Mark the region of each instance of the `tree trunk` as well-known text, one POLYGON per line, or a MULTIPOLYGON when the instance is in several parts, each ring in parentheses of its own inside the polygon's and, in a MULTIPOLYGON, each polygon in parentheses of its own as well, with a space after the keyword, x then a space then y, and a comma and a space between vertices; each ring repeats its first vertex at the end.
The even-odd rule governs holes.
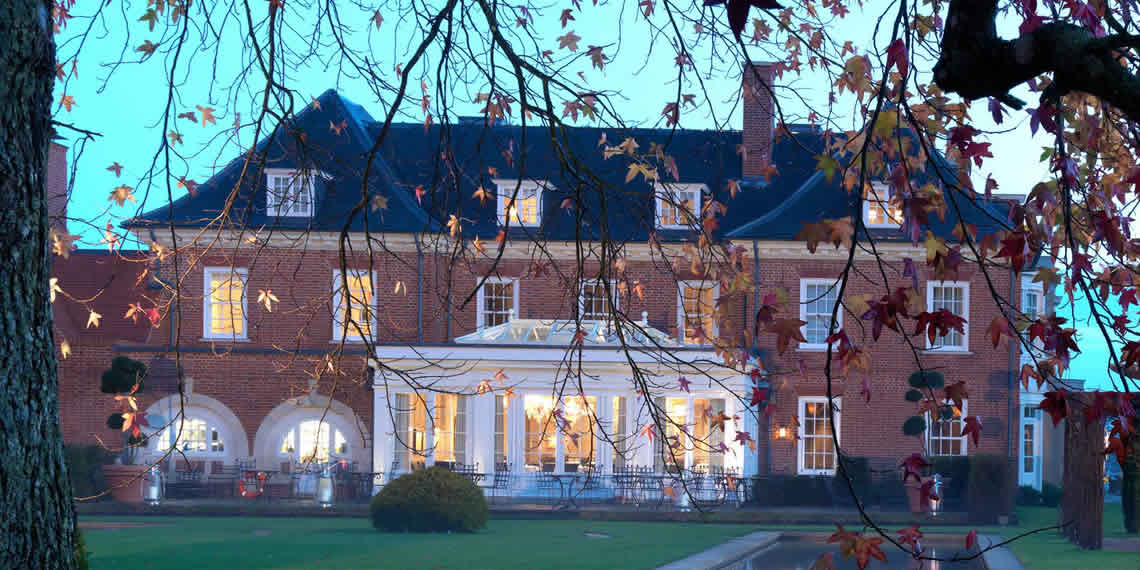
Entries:
MULTIPOLYGON (((1063 494, 1059 520, 1064 526, 1061 531, 1070 541, 1083 549, 1101 549, 1103 540, 1104 490, 1103 480, 1104 474, 1104 425, 1098 421, 1086 426, 1082 413, 1065 418, 1065 432, 1063 494)), ((1092 406, 1092 398, 1088 393, 1072 394, 1073 402, 1079 401, 1085 406, 1092 406)))
POLYGON ((0 262, 0 568, 74 568, 75 519, 59 424, 57 396, 57 371, 49 294, 49 262, 45 177, 51 130, 51 109, 54 74, 54 52, 51 3, 47 0, 5 0, 0 3, 0 251, 4 261, 0 262))

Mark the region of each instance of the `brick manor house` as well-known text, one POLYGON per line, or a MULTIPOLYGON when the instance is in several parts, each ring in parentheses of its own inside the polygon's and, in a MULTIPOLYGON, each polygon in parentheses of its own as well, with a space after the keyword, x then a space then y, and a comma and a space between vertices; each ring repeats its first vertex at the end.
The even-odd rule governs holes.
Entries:
MULTIPOLYGON (((661 439, 680 436, 671 460, 688 467, 725 467, 747 474, 831 474, 837 468, 832 429, 846 452, 885 467, 924 447, 929 455, 1000 454, 1021 459, 1023 483, 1040 485, 1040 421, 1016 381, 1021 357, 1016 346, 992 347, 983 331, 999 312, 977 267, 966 263, 958 281, 933 281, 921 263, 926 254, 899 233, 885 185, 856 213, 852 195, 817 169, 814 155, 825 151, 824 134, 803 125, 775 135, 769 91, 752 89, 747 72, 742 131, 571 128, 559 139, 615 190, 571 194, 578 179, 556 150, 548 129, 462 120, 445 125, 393 124, 372 164, 364 164, 382 123, 331 89, 255 147, 266 163, 255 175, 239 155, 191 194, 124 224, 141 240, 179 253, 144 262, 144 255, 83 251, 55 259, 54 274, 71 301, 56 305, 56 340, 68 342, 72 354, 60 362, 61 422, 68 443, 118 442, 104 424, 114 402, 98 390, 98 377, 114 356, 125 355, 148 364, 152 378, 140 403, 152 414, 172 419, 179 409, 175 345, 185 381, 184 427, 180 442, 164 431, 142 453, 154 456, 173 445, 211 468, 252 458, 260 468, 285 470, 302 459, 347 460, 363 471, 398 472, 436 463, 477 464, 482 471, 559 472, 641 465, 665 469, 661 439), (924 364, 968 385, 965 414, 983 418, 981 445, 966 444, 960 417, 935 423, 922 439, 902 435, 901 424, 917 407, 902 396, 915 359, 901 337, 889 331, 875 344, 851 315, 840 315, 849 334, 873 353, 870 402, 861 393, 862 377, 837 382, 836 425, 827 420, 824 371, 828 319, 847 252, 824 244, 814 255, 795 236, 804 223, 861 214, 885 261, 900 268, 906 256, 919 262, 918 289, 929 311, 943 306, 967 319, 966 334, 952 333, 923 352, 924 364), (801 341, 777 355, 775 334, 760 333, 750 348, 768 372, 770 414, 748 406, 756 378, 721 365, 709 338, 750 338, 762 292, 780 289, 790 292, 786 315, 806 321, 801 341), (730 244, 756 291, 725 293, 714 279, 662 259, 657 250, 681 250, 698 239, 691 215, 713 200, 728 206, 711 235, 730 244), (676 159, 677 184, 624 183, 629 162, 602 153, 630 136, 644 152, 657 143, 676 159), (674 427, 651 444, 642 429, 650 420, 627 357, 645 371, 662 410, 709 445, 695 445, 674 427), (566 372, 567 347, 581 341, 581 375, 562 391, 553 388, 566 372), (597 244, 620 244, 623 280, 597 280, 613 253, 597 244), (163 307, 160 324, 121 317, 131 303, 163 307), (613 310, 638 326, 626 329, 629 356, 614 337, 613 310), (497 237, 509 217, 505 249, 496 264, 497 237), (90 310, 104 315, 100 327, 85 327, 90 310), (723 436, 707 419, 727 415, 723 436), (732 438, 737 430, 750 433, 754 447, 732 438), (363 201, 361 171, 371 173, 363 201), (367 352, 362 337, 372 337, 376 352, 367 352), (461 240, 448 236, 458 222, 461 240), (470 247, 477 237, 487 253, 470 247)), ((1028 276, 995 267, 992 286, 1011 295, 1030 315, 1044 310, 1045 297, 1028 276)), ((1009 203, 958 200, 982 236, 1008 214, 1009 203)), ((861 276, 879 274, 874 257, 860 252, 846 294, 882 296, 884 287, 861 276)), ((927 228, 948 238, 957 219, 950 212, 927 228)), ((912 283, 900 270, 890 269, 893 288, 912 283)), ((754 63, 759 74, 772 76, 769 66, 754 63)))

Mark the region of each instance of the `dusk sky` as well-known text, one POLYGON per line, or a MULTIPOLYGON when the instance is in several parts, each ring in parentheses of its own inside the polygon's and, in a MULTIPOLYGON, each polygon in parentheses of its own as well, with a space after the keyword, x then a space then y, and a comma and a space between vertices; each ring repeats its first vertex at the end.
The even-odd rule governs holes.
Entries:
MULTIPOLYGON (((215 65, 214 49, 201 50, 201 38, 192 29, 187 50, 174 75, 180 86, 174 113, 193 111, 197 105, 215 108, 217 124, 204 127, 181 118, 175 122, 186 143, 177 149, 187 156, 173 160, 169 195, 165 178, 146 181, 153 168, 160 169, 165 157, 155 155, 166 132, 161 121, 168 91, 164 79, 173 57, 160 51, 141 65, 133 48, 147 38, 159 43, 161 25, 148 35, 144 23, 132 23, 128 40, 116 15, 104 25, 96 22, 78 60, 79 77, 68 79, 65 92, 76 100, 71 110, 57 109, 57 120, 103 134, 94 141, 80 142, 74 132, 61 128, 62 143, 71 147, 69 160, 79 155, 69 211, 71 232, 82 235, 81 248, 101 248, 99 232, 108 220, 115 224, 142 211, 160 206, 186 192, 173 184, 181 174, 201 183, 253 141, 252 129, 243 129, 236 141, 231 138, 235 110, 247 121, 257 108, 263 76, 253 71, 237 89, 230 90, 244 57, 240 45, 224 45, 215 65), (106 199, 113 188, 122 184, 134 187, 139 202, 120 207, 106 199), (116 161, 124 167, 120 179, 106 168, 116 161)), ((660 110, 676 94, 676 71, 670 49, 658 46, 645 65, 647 40, 633 34, 646 29, 642 15, 620 3, 608 7, 604 2, 596 7, 586 4, 564 31, 557 22, 558 8, 534 16, 537 32, 551 49, 558 47, 555 38, 572 29, 582 36, 582 44, 607 44, 614 61, 603 70, 592 69, 580 49, 567 74, 583 72, 593 87, 620 92, 612 102, 627 123, 664 127, 660 110)), ((983 100, 970 108, 975 126, 995 131, 988 136, 994 157, 973 173, 978 185, 991 173, 1002 193, 1024 194, 1049 173, 1038 157, 1051 142, 1044 132, 1031 137, 1026 112, 1012 112, 1000 126, 993 124, 983 100)), ((335 64, 315 60, 290 71, 287 84, 302 93, 297 110, 325 90, 333 87, 380 119, 386 107, 362 81, 337 72, 335 64)), ((370 13, 362 10, 359 15, 340 15, 357 30, 356 38, 374 42, 371 52, 379 68, 393 70, 397 61, 407 61, 407 43, 392 38, 395 14, 374 33, 370 13), (377 48, 381 40, 392 48, 377 48)), ((1086 304, 1078 301, 1076 313, 1082 355, 1074 361, 1070 377, 1089 380, 1089 387, 1103 386, 1107 348, 1098 330, 1085 327, 1086 304)), ((738 97, 739 66, 720 63, 721 71, 702 76, 716 114, 729 128, 740 129, 738 97)), ((820 72, 785 76, 776 82, 793 122, 802 122, 806 108, 791 96, 791 90, 814 106, 826 103, 830 86, 820 72)), ((834 38, 867 39, 877 14, 853 14, 830 30, 834 38)), ((685 128, 715 128, 705 96, 697 95, 703 107, 682 113, 680 125, 685 128)), ((60 37, 60 58, 68 58, 76 51, 74 39, 89 23, 77 14, 60 37)), ((470 102, 479 85, 455 92, 455 115, 476 115, 479 107, 470 102)), ((852 128, 852 98, 845 96, 835 108, 841 128, 852 128)), ((418 109, 419 85, 408 87, 414 95, 401 120, 418 123, 424 120, 418 109)), ((693 55, 698 70, 707 68, 707 53, 693 55)), ((773 59, 759 50, 748 54, 755 60, 773 59)), ((1024 87, 1014 94, 1032 102, 1033 98, 1024 87)), ((929 71, 933 62, 919 60, 918 69, 929 71)), ((57 82, 55 101, 63 94, 64 82, 57 82)), ((700 93, 696 84, 684 86, 683 92, 700 93)), ((860 53, 872 52, 872 45, 861 45, 860 53)), ((1074 316, 1066 302, 1063 316, 1074 316)), ((419 81, 420 69, 410 72, 419 81)))

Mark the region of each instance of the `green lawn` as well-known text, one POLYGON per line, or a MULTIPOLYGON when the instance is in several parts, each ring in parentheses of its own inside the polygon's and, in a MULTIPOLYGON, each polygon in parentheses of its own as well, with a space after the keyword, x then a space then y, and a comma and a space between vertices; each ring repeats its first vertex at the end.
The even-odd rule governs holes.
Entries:
POLYGON ((94 570, 238 568, 305 569, 327 567, 362 569, 385 568, 652 568, 708 548, 757 529, 751 525, 597 522, 564 520, 490 520, 485 530, 472 534, 386 534, 373 530, 366 519, 344 518, 152 517, 91 517, 83 521, 154 523, 159 526, 113 529, 89 529, 84 531, 94 570), (605 534, 612 538, 586 537, 587 532, 605 534))
MULTIPOLYGON (((1081 551, 1056 531, 1048 531, 1026 537, 1011 544, 1011 549, 1028 570, 1061 570, 1084 569, 1107 570, 1137 570, 1140 566, 1140 554, 1127 552, 1093 551, 1081 551)), ((1020 524, 1018 528, 1002 529, 1002 535, 1009 538, 1027 530, 1055 525, 1057 521, 1057 509, 1042 507, 1018 507, 1020 524)), ((1107 504, 1105 510, 1104 537, 1125 537, 1120 504, 1107 504)))

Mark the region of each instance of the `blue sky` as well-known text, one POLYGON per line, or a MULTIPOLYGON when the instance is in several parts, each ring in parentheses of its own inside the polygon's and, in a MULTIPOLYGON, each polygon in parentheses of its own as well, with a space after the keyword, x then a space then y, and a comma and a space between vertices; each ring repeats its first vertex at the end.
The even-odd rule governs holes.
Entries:
MULTIPOLYGON (((246 121, 258 110, 259 74, 248 74, 244 83, 232 84, 241 71, 244 52, 236 39, 232 22, 215 61, 213 49, 186 49, 172 77, 179 86, 174 113, 195 112, 198 105, 216 109, 217 124, 204 127, 181 118, 175 122, 186 143, 177 148, 188 156, 173 159, 169 184, 166 177, 153 177, 152 161, 165 133, 162 122, 172 55, 161 50, 141 65, 132 48, 148 39, 168 46, 174 29, 147 31, 144 24, 131 21, 128 38, 121 19, 97 20, 78 57, 78 76, 57 84, 55 102, 65 92, 76 100, 70 112, 59 108, 56 119, 103 134, 95 140, 83 142, 65 128, 59 133, 78 159, 69 214, 74 218, 69 230, 82 236, 79 247, 101 247, 99 231, 108 220, 116 223, 185 194, 172 181, 184 175, 201 183, 253 141, 250 128, 234 138, 228 129, 239 111, 246 121), (132 186, 139 201, 120 207, 108 202, 107 196, 117 185, 132 186), (124 166, 121 178, 106 169, 115 161, 124 166)), ((644 17, 621 2, 596 6, 584 5, 564 31, 557 23, 558 7, 536 16, 537 32, 551 48, 557 47, 556 37, 572 29, 583 38, 581 44, 604 44, 615 59, 605 70, 592 69, 584 57, 568 64, 569 74, 583 72, 592 87, 618 91, 613 103, 625 122, 650 126, 661 123, 661 109, 676 93, 676 69, 672 64, 673 52, 658 45, 645 66, 646 39, 644 17)), ((1037 157, 1050 142, 1043 134, 1031 137, 1025 112, 1014 112, 999 126, 992 123, 983 101, 970 108, 977 126, 995 131, 988 136, 995 157, 973 174, 978 183, 991 173, 1002 193, 1025 193, 1048 173, 1037 157)), ((287 84, 309 98, 334 87, 378 118, 386 108, 363 82, 340 72, 326 61, 310 60, 306 65, 289 68, 287 84)), ((379 32, 372 30, 371 12, 346 3, 342 17, 355 28, 356 45, 367 46, 378 70, 391 70, 408 56, 406 37, 392 38, 392 29, 401 30, 397 14, 387 14, 379 32)), ((713 114, 733 128, 740 128, 739 107, 736 103, 740 67, 726 63, 720 71, 701 74, 711 96, 712 115, 703 96, 701 110, 682 113, 682 128, 714 128, 713 114)), ((828 81, 817 72, 798 77, 787 75, 778 83, 792 121, 802 121, 804 107, 793 100, 790 90, 817 106, 827 101, 828 81)), ((1108 350, 1099 334, 1082 327, 1080 342, 1084 353, 1074 361, 1071 376, 1094 381, 1102 376, 1108 350)), ((871 50, 868 31, 874 25, 875 14, 856 13, 828 28, 833 37, 851 37, 863 53, 871 50)), ((61 38, 60 58, 70 58, 75 52, 79 33, 87 23, 78 11, 61 38)), ((404 120, 421 122, 416 99, 408 105, 404 120)), ((477 114, 477 105, 461 104, 457 114, 477 114)), ((195 26, 191 28, 189 46, 202 46, 195 26)), ((299 42, 306 29, 300 28, 287 41, 299 42)), ((772 59, 760 51, 749 53, 753 60, 772 59)), ((470 100, 473 93, 457 92, 455 101, 470 100)), ((293 25, 304 26, 305 19, 289 13, 293 25)), ((699 93, 696 84, 688 84, 681 91, 699 93)), ((851 128, 851 115, 840 118, 840 124, 851 128)), ((695 52, 694 59, 702 70, 702 52, 695 52)), ((1025 88, 1014 94, 1033 101, 1025 88)), ((932 62, 918 61, 919 69, 930 69, 932 62)), ((650 19, 664 26, 659 12, 650 19)), ((1015 29, 1016 23, 1004 22, 1002 28, 1015 29)), ((853 102, 835 107, 841 113, 853 102)), ((418 97, 418 85, 408 91, 418 97)))

